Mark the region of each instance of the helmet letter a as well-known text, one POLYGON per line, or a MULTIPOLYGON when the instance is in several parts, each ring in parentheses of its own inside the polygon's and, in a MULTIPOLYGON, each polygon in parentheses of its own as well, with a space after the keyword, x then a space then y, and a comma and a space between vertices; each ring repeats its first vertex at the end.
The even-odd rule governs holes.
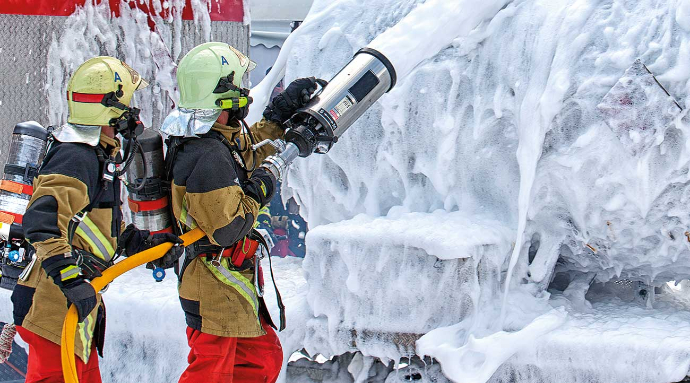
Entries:
POLYGON ((222 60, 221 61, 221 65, 229 65, 229 64, 225 57, 223 56, 221 56, 222 60))
POLYGON ((121 78, 118 72, 115 72, 114 82, 118 82, 116 81, 122 82, 121 78))

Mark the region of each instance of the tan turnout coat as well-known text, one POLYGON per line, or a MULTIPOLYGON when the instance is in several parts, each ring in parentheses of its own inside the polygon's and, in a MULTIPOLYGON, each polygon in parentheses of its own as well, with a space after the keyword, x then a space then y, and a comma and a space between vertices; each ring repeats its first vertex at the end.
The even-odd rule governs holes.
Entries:
MULTIPOLYGON (((177 154, 173 167, 172 202, 175 217, 181 227, 186 231, 199 227, 204 231, 212 244, 228 248, 241 240, 249 233, 257 217, 260 206, 255 200, 244 194, 241 184, 249 175, 230 151, 218 138, 202 137, 185 142, 177 154)), ((253 270, 233 271, 224 258, 222 267, 228 271, 229 280, 203 257, 193 259, 185 271, 179 285, 179 295, 188 326, 201 332, 224 337, 253 337, 265 335, 258 318, 258 305, 253 278, 253 270)), ((283 137, 283 130, 275 123, 263 120, 249 128, 255 142, 283 137)), ((246 137, 242 134, 239 125, 226 126, 216 123, 212 129, 222 134, 230 143, 238 143, 244 148, 246 137)), ((264 158, 274 153, 272 146, 264 146, 256 152, 257 167, 264 158)), ((246 167, 251 168, 253 157, 248 150, 242 153, 246 167)))
MULTIPOLYGON (((68 225, 73 216, 86 207, 102 187, 100 182, 101 172, 96 150, 86 144, 72 143, 56 143, 47 155, 38 177, 34 181, 34 193, 30 201, 23 222, 24 230, 28 241, 35 247, 37 259, 25 281, 19 281, 13 292, 14 320, 16 324, 56 344, 60 344, 62 327, 67 311, 67 300, 59 288, 41 267, 42 261, 52 256, 62 256, 72 250, 68 240, 68 225)), ((115 250, 117 241, 112 232, 112 207, 101 207, 113 202, 115 197, 111 186, 110 190, 103 193, 99 204, 87 214, 90 228, 101 232, 106 249, 115 250)), ((76 339, 75 354, 85 362, 89 359, 100 304, 80 326, 76 339)), ((95 254, 99 249, 79 234, 75 234, 71 245, 95 254)), ((101 134, 100 145, 114 156, 119 150, 119 141, 101 134)))

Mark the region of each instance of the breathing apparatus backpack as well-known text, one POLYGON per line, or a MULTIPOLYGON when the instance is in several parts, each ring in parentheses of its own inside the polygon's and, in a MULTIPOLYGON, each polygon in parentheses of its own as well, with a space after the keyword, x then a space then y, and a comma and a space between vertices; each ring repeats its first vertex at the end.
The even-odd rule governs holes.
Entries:
MULTIPOLYGON (((155 232, 171 232, 182 236, 183 230, 175 218, 172 209, 171 187, 173 179, 173 166, 178 152, 186 143, 199 138, 195 137, 190 138, 171 136, 165 140, 166 151, 164 156, 163 139, 157 132, 139 136, 141 156, 134 160, 127 173, 129 195, 128 199, 132 220, 139 229, 155 232)), ((186 248, 180 263, 176 261, 174 268, 180 281, 187 266, 198 256, 204 254, 217 254, 217 256, 231 256, 232 263, 237 270, 245 270, 254 266, 254 280, 259 300, 263 302, 263 278, 259 266, 261 253, 269 257, 270 248, 261 234, 253 229, 247 237, 226 250, 214 245, 205 237, 186 248), (253 257, 236 257, 232 254, 243 252, 253 253, 253 257)), ((241 156, 239 147, 232 143, 219 132, 212 130, 198 137, 217 139, 228 149, 238 165, 247 172, 251 172, 256 164, 256 155, 255 155, 252 168, 248 168, 241 156)), ((270 325, 281 330, 285 328, 285 312, 281 297, 276 286, 276 295, 280 312, 280 328, 274 325, 264 303, 260 304, 260 313, 270 325)), ((150 263, 147 267, 153 269, 153 276, 156 281, 162 281, 165 277, 165 270, 150 263)), ((251 134, 247 134, 252 143, 245 142, 245 149, 254 144, 251 134)), ((275 282, 272 268, 269 264, 271 276, 275 282)), ((242 128, 249 130, 244 123, 242 128)))
MULTIPOLYGON (((135 157, 126 174, 127 179, 128 201, 132 221, 137 228, 155 233, 167 232, 182 235, 181 228, 177 227, 170 203, 171 199, 172 165, 178 149, 186 142, 194 138, 170 137, 166 140, 167 151, 164 151, 163 138, 158 132, 148 131, 137 137, 140 156, 135 157)), ((214 93, 223 93, 233 90, 239 92, 239 97, 216 100, 217 106, 229 111, 233 118, 243 122, 248 113, 248 107, 252 101, 248 90, 233 85, 234 71, 226 77, 220 79, 214 93)), ((223 142, 233 154, 236 161, 241 161, 241 156, 237 155, 237 150, 219 133, 211 131, 203 135, 216 138, 223 142)), ((161 271, 154 271, 154 277, 158 282, 166 275, 161 271)), ((246 169, 242 162, 242 167, 246 169)))
POLYGON ((12 290, 21 274, 29 263, 35 251, 25 240, 22 225, 27 206, 33 193, 33 180, 38 173, 38 169, 45 155, 47 145, 49 138, 49 131, 34 120, 17 124, 13 130, 10 147, 0 186, 0 244, 2 248, 0 252, 0 287, 12 290))
POLYGON ((138 137, 140 155, 135 157, 126 173, 128 194, 128 204, 131 214, 131 219, 135 226, 140 229, 148 230, 152 233, 173 232, 173 222, 169 205, 169 199, 170 183, 166 176, 164 159, 163 140, 159 133, 148 131, 138 137))
MULTIPOLYGON (((52 135, 53 127, 45 128, 35 121, 21 122, 15 126, 2 180, 0 182, 0 287, 12 290, 19 279, 27 277, 35 260, 35 250, 25 239, 22 225, 25 212, 33 193, 33 180, 37 177, 46 155, 56 141, 52 135)), ((124 172, 133 160, 133 152, 139 150, 136 138, 145 129, 139 119, 139 109, 126 107, 126 111, 121 117, 112 119, 110 123, 117 131, 130 141, 125 150, 125 159, 119 161, 108 154, 99 144, 95 148, 100 165, 100 179, 103 184, 103 190, 124 172), (122 165, 119 171, 117 165, 122 165)), ((89 278, 97 276, 115 260, 104 261, 92 254, 78 249, 73 249, 84 274, 89 278)), ((101 196, 99 192, 87 206, 73 217, 68 228, 68 241, 72 244, 72 239, 79 225, 90 210, 99 203, 101 196)), ((119 235, 120 227, 114 223, 120 215, 120 198, 115 198, 116 202, 113 206, 113 232, 119 235)), ((117 187, 115 193, 119 195, 117 187)))

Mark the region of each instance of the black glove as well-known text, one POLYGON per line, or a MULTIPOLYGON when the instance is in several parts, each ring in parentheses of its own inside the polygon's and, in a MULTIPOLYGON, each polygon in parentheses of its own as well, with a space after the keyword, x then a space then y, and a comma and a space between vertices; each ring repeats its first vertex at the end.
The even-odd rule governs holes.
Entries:
POLYGON ((81 276, 78 279, 63 286, 61 289, 68 301, 76 306, 80 323, 93 311, 97 304, 96 292, 92 285, 84 280, 81 276))
POLYGON ((276 186, 276 180, 271 172, 262 167, 260 167, 254 171, 251 177, 247 180, 243 186, 244 193, 259 203, 261 207, 265 206, 272 198, 275 192, 276 186))
POLYGON ((147 230, 140 230, 130 223, 120 236, 118 243, 119 248, 124 251, 125 256, 130 256, 140 252, 167 242, 171 242, 175 245, 159 260, 166 260, 166 264, 170 264, 169 268, 177 261, 184 251, 183 240, 171 233, 160 233, 152 234, 147 230))
POLYGON ((175 266, 175 264, 184 253, 184 246, 181 246, 181 244, 175 244, 164 256, 151 262, 155 267, 159 267, 165 269, 169 269, 175 266))
POLYGON ((83 321, 97 305, 96 291, 80 274, 81 270, 76 261, 68 252, 67 254, 50 257, 42 262, 42 266, 48 275, 61 290, 67 299, 69 305, 70 303, 75 305, 78 312, 79 322, 83 321))
POLYGON ((299 78, 290 83, 287 88, 274 97, 263 112, 263 116, 268 120, 282 123, 287 120, 299 109, 305 106, 311 98, 311 96, 316 90, 316 80, 313 76, 308 78, 299 78))

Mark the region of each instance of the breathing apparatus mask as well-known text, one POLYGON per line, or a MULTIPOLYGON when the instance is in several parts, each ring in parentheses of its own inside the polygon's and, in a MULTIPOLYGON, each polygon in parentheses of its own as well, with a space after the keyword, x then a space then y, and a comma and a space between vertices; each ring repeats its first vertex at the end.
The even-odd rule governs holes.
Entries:
POLYGON ((109 126, 114 127, 116 132, 122 135, 124 138, 129 140, 134 139, 142 133, 145 128, 143 124, 140 120, 140 110, 134 107, 130 107, 120 102, 119 97, 123 96, 122 86, 120 85, 117 91, 106 94, 101 102, 105 107, 113 107, 124 111, 118 118, 112 118, 109 122, 109 126))
POLYGON ((234 71, 226 76, 220 78, 216 87, 213 92, 215 94, 221 94, 229 92, 236 92, 238 97, 221 98, 216 100, 215 104, 224 111, 229 112, 229 117, 228 121, 237 120, 240 125, 240 131, 245 131, 243 144, 237 140, 237 149, 241 152, 251 151, 253 157, 252 166, 249 167, 241 161, 242 165, 248 172, 255 170, 257 163, 256 150, 254 146, 256 143, 253 137, 249 132, 249 128, 244 120, 248 114, 248 109, 254 100, 249 95, 250 90, 234 85, 234 79, 235 73, 234 71))
POLYGON ((249 89, 239 87, 234 84, 234 79, 235 73, 234 71, 226 76, 220 78, 216 87, 213 92, 215 94, 222 94, 228 92, 233 91, 238 93, 238 97, 234 97, 218 99, 216 101, 216 105, 222 109, 228 111, 231 119, 233 118, 243 122, 243 120, 248 116, 248 107, 253 101, 252 97, 249 96, 249 89))
POLYGON ((116 134, 120 134, 125 140, 124 154, 121 161, 117 161, 114 163, 120 167, 120 172, 124 173, 131 163, 134 157, 134 153, 138 151, 143 159, 144 154, 138 141, 137 137, 142 134, 145 128, 143 124, 140 120, 140 112, 139 108, 127 106, 119 100, 124 94, 122 89, 122 85, 119 85, 118 90, 105 94, 101 102, 105 107, 116 108, 124 112, 118 117, 110 119, 109 126, 113 127, 116 134))

